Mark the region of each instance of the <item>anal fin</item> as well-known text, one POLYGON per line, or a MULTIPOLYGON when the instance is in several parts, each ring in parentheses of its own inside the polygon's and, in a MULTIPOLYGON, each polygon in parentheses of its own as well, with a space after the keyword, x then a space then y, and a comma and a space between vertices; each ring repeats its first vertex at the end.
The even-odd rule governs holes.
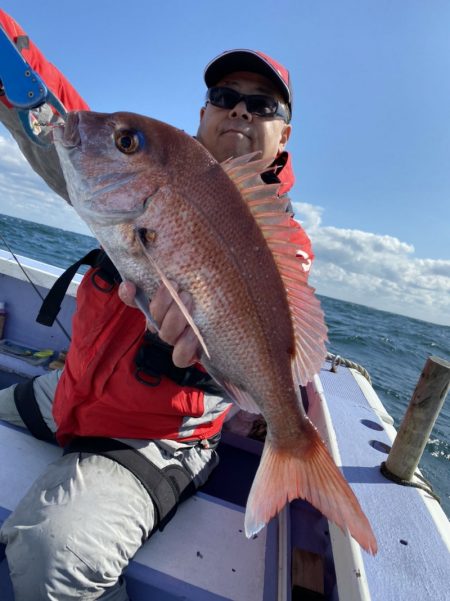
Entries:
POLYGON ((225 381, 221 381, 221 386, 225 389, 236 404, 242 409, 250 413, 257 414, 261 414, 261 410, 258 406, 255 400, 245 391, 234 385, 230 383, 225 381))

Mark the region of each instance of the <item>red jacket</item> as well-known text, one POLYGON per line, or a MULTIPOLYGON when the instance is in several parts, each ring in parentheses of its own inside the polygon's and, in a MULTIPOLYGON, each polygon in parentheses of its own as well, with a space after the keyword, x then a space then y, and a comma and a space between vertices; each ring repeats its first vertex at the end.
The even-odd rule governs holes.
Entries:
MULTIPOLYGON (((208 397, 198 389, 180 386, 163 375, 159 386, 149 387, 135 378, 135 357, 143 341, 146 320, 139 310, 123 305, 117 294, 117 285, 111 291, 102 291, 92 285, 91 270, 84 277, 78 290, 76 311, 73 319, 72 340, 65 367, 57 388, 53 408, 54 417, 58 426, 57 437, 62 446, 75 436, 99 436, 120 438, 189 440, 210 438, 220 431, 230 404, 217 397, 208 397)), ((70 84, 30 41, 28 48, 22 51, 23 56, 42 77, 48 86, 68 110, 87 109, 87 105, 70 84)), ((302 228, 292 219, 292 240, 299 245, 299 256, 307 260, 302 262, 303 268, 308 270, 312 256, 311 243, 302 228)), ((281 193, 289 192, 294 180, 289 154, 277 176, 281 183, 281 193)), ((14 20, 0 10, 0 23, 13 39, 26 34, 14 20)), ((25 144, 33 142, 20 139, 22 150, 25 144)), ((43 178, 48 181, 44 160, 43 178)))
POLYGON ((117 284, 111 291, 102 291, 91 283, 91 269, 83 278, 77 294, 77 309, 73 317, 72 340, 64 370, 57 389, 53 407, 53 415, 58 426, 57 437, 63 446, 74 436, 99 436, 123 438, 194 440, 209 438, 219 433, 229 405, 219 399, 205 403, 205 394, 197 389, 180 386, 163 375, 158 386, 148 386, 135 377, 135 357, 143 342, 146 325, 145 319, 140 310, 128 307, 117 296, 117 284))

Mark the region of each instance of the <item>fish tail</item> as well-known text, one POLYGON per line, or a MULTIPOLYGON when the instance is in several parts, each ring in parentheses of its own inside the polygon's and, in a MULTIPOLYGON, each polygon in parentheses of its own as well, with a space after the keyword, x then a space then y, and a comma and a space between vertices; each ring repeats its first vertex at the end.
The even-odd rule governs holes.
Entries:
POLYGON ((248 539, 260 531, 283 507, 286 503, 297 498, 305 499, 344 531, 348 530, 353 538, 368 552, 374 555, 377 551, 377 543, 369 522, 362 510, 355 495, 335 463, 313 425, 308 421, 306 425, 307 446, 300 451, 298 443, 289 448, 278 448, 267 438, 259 467, 248 498, 245 519, 245 531, 248 539))

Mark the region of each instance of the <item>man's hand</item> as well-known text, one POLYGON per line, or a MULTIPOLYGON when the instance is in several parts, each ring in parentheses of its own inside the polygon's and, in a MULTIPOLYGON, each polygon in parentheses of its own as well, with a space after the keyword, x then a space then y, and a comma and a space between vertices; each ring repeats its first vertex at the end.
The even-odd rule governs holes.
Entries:
MULTIPOLYGON (((178 306, 173 299, 165 285, 161 284, 149 304, 149 310, 154 320, 159 326, 159 337, 165 342, 174 346, 172 357, 174 364, 179 367, 186 367, 196 362, 200 354, 199 341, 178 306)), ((125 281, 120 284, 118 294, 122 301, 127 305, 136 307, 135 299, 136 289, 132 282, 125 281)), ((184 291, 179 292, 176 284, 171 282, 188 310, 192 312, 193 302, 191 295, 184 291)), ((148 329, 154 333, 154 327, 148 323, 148 329)))

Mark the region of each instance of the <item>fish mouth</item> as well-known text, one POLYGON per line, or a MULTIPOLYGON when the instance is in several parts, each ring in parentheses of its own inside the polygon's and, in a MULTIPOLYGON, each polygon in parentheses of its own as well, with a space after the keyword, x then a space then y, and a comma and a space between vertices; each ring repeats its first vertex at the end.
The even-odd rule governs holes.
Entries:
POLYGON ((54 142, 58 142, 64 147, 68 149, 79 147, 81 144, 81 138, 79 130, 79 117, 78 112, 69 112, 64 123, 53 129, 53 136, 54 142))

